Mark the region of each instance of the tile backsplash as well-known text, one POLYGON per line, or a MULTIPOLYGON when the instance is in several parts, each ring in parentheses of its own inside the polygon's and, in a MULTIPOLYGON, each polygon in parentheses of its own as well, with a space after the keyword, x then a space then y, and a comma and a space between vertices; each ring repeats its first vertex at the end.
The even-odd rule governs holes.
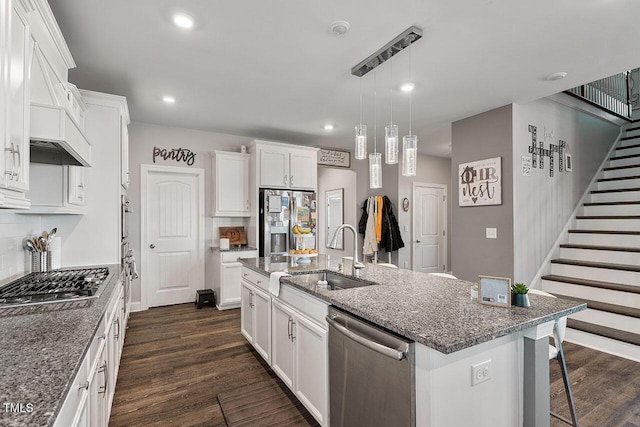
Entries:
POLYGON ((41 218, 37 215, 22 215, 11 212, 0 212, 0 284, 3 284, 15 278, 30 272, 30 258, 27 253, 23 248, 24 239, 41 233, 41 218))

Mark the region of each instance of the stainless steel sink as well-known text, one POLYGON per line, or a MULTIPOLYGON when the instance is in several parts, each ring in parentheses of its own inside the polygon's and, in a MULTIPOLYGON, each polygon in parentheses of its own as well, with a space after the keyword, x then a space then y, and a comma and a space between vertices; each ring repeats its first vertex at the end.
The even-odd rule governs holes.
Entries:
POLYGON ((299 275, 293 277, 305 277, 311 283, 317 283, 319 287, 324 286, 323 281, 327 281, 326 289, 331 290, 340 290, 356 288, 374 285, 377 283, 347 277, 329 272, 323 272, 321 273, 315 273, 299 275))

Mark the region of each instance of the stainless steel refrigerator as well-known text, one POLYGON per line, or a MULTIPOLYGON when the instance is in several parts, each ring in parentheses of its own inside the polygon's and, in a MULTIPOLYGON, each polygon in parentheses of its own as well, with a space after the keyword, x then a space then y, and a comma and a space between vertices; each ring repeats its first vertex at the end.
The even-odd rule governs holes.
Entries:
POLYGON ((311 236, 304 238, 308 249, 317 249, 316 224, 317 220, 316 201, 316 192, 268 189, 261 189, 259 194, 259 256, 264 257, 275 255, 286 256, 290 250, 296 248, 292 230, 294 226, 311 229, 311 236))

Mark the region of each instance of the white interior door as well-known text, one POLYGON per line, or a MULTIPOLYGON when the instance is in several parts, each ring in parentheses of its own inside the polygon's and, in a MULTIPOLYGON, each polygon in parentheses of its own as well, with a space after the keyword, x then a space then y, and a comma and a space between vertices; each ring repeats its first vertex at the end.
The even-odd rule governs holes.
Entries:
POLYGON ((199 169, 142 165, 141 170, 141 254, 142 284, 143 308, 190 302, 195 300, 196 290, 204 288, 204 171, 199 169))
POLYGON ((414 189, 413 218, 413 270, 426 273, 447 271, 446 260, 446 187, 425 184, 421 185, 415 184, 414 189))

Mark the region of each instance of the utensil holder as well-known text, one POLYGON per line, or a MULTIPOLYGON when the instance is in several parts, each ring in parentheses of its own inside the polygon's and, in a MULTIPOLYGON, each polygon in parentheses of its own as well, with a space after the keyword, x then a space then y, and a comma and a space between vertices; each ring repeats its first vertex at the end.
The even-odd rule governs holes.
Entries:
POLYGON ((50 270, 51 266, 51 251, 44 251, 40 252, 31 252, 31 272, 46 272, 50 270))

